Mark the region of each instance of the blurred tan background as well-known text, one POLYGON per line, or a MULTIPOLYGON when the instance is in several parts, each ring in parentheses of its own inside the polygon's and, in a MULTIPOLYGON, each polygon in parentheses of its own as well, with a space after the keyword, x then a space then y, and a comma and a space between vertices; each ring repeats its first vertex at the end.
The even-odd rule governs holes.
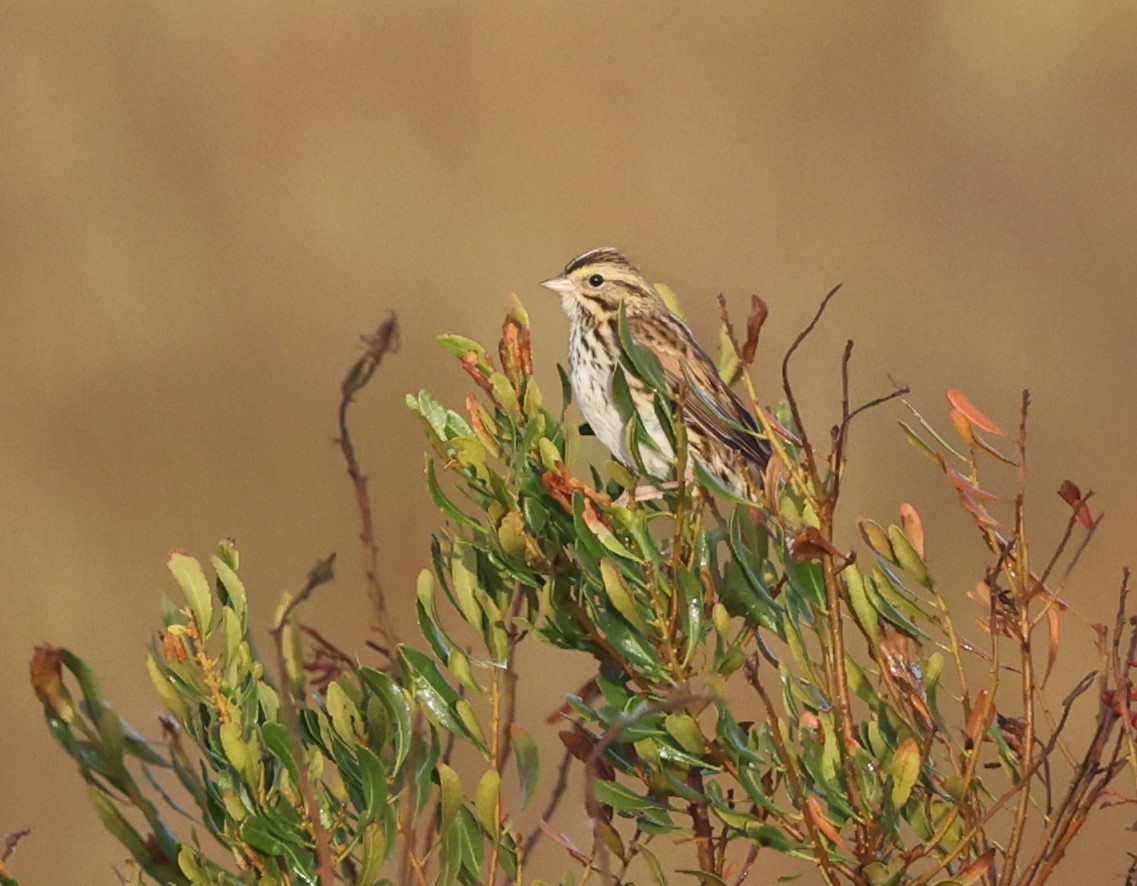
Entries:
MULTIPOLYGON (((401 400, 424 385, 456 405, 469 387, 432 339, 447 330, 494 342, 511 290, 531 309, 540 375, 553 397, 567 328, 556 302, 535 284, 589 246, 620 245, 654 278, 674 286, 705 341, 715 336, 714 294, 724 291, 741 310, 752 291, 772 305, 757 372, 764 392, 786 346, 834 282, 847 287, 797 366, 803 398, 822 438, 837 409, 837 363, 844 338, 856 338, 855 389, 863 397, 886 391, 888 373, 914 387, 913 401, 946 426, 942 388, 956 384, 996 419, 1013 426, 1021 387, 1034 391, 1032 490, 1040 545, 1054 540, 1066 512, 1053 492, 1065 477, 1098 490, 1097 506, 1111 512, 1070 593, 1092 619, 1108 619, 1121 565, 1134 562, 1137 418, 1133 410, 1137 202, 1137 8, 1126 4, 805 4, 792 0, 759 4, 232 4, 6 3, 0 9, 0 545, 4 615, 0 627, 0 831, 33 828, 9 864, 26 884, 112 883, 122 854, 100 828, 72 766, 48 738, 25 675, 33 643, 68 645, 97 667, 108 695, 141 730, 153 735, 157 705, 143 667, 144 649, 173 585, 162 564, 172 546, 206 556, 220 536, 233 534, 262 624, 282 590, 297 588, 315 557, 339 551, 339 579, 305 615, 361 657, 370 610, 362 585, 354 503, 333 441, 337 386, 364 333, 392 308, 402 323, 402 347, 355 409, 356 433, 377 501, 386 583, 406 635, 417 636, 409 600, 437 518, 421 486, 423 436, 401 400)), ((843 543, 854 544, 856 512, 891 520, 901 499, 916 502, 929 526, 933 563, 959 596, 976 581, 977 545, 934 469, 902 440, 892 407, 864 419, 854 449, 843 543)), ((1108 813, 1059 881, 1094 870, 1113 883, 1124 870, 1125 816, 1108 813)), ((547 683, 524 700, 531 729, 578 674, 556 658, 567 684, 547 683)), ((558 825, 579 832, 582 815, 572 801, 558 825)), ((1074 659, 1058 697, 1092 664, 1074 659)), ((540 865, 557 871, 563 857, 548 851, 540 865)))

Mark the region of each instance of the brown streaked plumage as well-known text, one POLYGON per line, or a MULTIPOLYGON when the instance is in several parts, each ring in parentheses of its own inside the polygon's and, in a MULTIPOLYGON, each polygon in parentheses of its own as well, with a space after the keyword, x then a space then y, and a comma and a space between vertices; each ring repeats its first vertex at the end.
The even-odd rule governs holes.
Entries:
MULTIPOLYGON (((631 337, 654 353, 662 366, 667 392, 673 402, 680 403, 691 455, 730 490, 743 497, 753 498, 754 481, 769 461, 770 449, 750 411, 717 374, 714 363, 683 321, 668 309, 660 295, 634 264, 615 249, 601 247, 571 260, 563 273, 540 284, 559 294, 570 323, 570 376, 575 398, 596 435, 622 464, 633 466, 625 427, 612 396, 612 375, 622 356, 617 329, 619 310, 623 304, 631 337)), ((648 388, 629 374, 629 387, 642 423, 659 451, 641 445, 639 454, 645 468, 655 479, 666 479, 674 474, 675 456, 656 415, 648 388)))

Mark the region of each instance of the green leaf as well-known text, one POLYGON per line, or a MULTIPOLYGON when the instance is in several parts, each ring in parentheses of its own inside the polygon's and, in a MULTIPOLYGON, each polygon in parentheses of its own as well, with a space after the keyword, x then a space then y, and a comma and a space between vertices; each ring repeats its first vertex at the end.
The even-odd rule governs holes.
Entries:
POLYGON ((520 732, 512 738, 512 747, 518 770, 521 810, 525 809, 532 797, 539 778, 540 771, 539 764, 539 753, 537 745, 533 738, 527 733, 520 732))
POLYGON ((478 819, 487 832, 496 838, 499 832, 498 809, 500 798, 501 775, 496 769, 488 769, 480 779, 475 792, 475 808, 478 819))
POLYGON ((667 879, 662 865, 656 855, 645 846, 641 845, 638 849, 638 857, 643 860, 647 866, 652 879, 651 882, 658 886, 667 886, 667 879))
POLYGON ((888 771, 892 781, 891 798, 893 807, 899 809, 906 803, 919 775, 922 761, 919 746, 914 738, 908 738, 901 743, 893 754, 888 766, 888 771))
POLYGON ((464 727, 465 732, 483 752, 488 750, 485 734, 478 719, 473 707, 466 698, 458 698, 454 705, 454 709, 464 727))
POLYGON ((721 325, 719 331, 719 338, 718 355, 716 361, 716 368, 720 377, 728 381, 734 378, 740 366, 740 362, 738 354, 734 347, 727 329, 725 325, 721 325))
POLYGON ((362 778, 363 795, 365 799, 364 808, 360 810, 363 820, 375 820, 388 803, 388 784, 382 763, 378 756, 366 747, 359 746, 355 750, 362 778))
POLYGON ((634 813, 650 809, 666 811, 664 807, 658 801, 651 798, 639 795, 621 784, 597 778, 594 782, 594 789, 597 797, 601 803, 612 806, 617 812, 634 813))
POLYGON ((664 724, 667 731, 685 750, 692 754, 699 755, 705 751, 705 739, 697 721, 688 713, 681 711, 677 711, 665 716, 664 724))
POLYGON ((284 765, 294 785, 298 783, 299 774, 296 761, 293 755, 290 734, 286 726, 279 722, 269 722, 262 725, 261 730, 261 735, 265 745, 284 765))
POLYGON ((644 634, 651 633, 648 624, 640 613, 624 580, 616 566, 609 560, 605 559, 600 561, 599 566, 604 588, 615 609, 634 627, 644 634))
POLYGON ((467 734, 467 730, 455 713, 454 706, 458 700, 458 694, 441 675, 436 664, 424 654, 408 646, 401 645, 398 652, 404 672, 410 675, 411 688, 416 698, 423 707, 428 717, 448 732, 467 734))
POLYGON ((428 490, 433 502, 442 512, 461 525, 470 528, 479 528, 480 524, 473 518, 464 513, 452 502, 446 496, 442 491, 435 472, 434 460, 428 455, 425 460, 428 490))
POLYGON ((242 581, 235 570, 220 556, 215 554, 211 558, 211 564, 225 593, 225 602, 232 607, 238 618, 242 629, 247 629, 247 597, 246 590, 242 581))
POLYGON ((362 840, 363 859, 356 877, 359 884, 369 884, 378 883, 386 858, 388 844, 383 826, 379 823, 373 822, 366 826, 363 833, 362 840))
POLYGON ((451 577, 455 594, 462 614, 467 623, 480 632, 482 626, 483 616, 482 608, 478 604, 476 597, 480 590, 477 585, 477 578, 471 569, 467 567, 460 557, 456 557, 452 560, 451 569, 451 577))
POLYGON ((634 340, 631 335, 627 319, 625 302, 621 302, 618 317, 618 335, 622 350, 627 357, 638 377, 649 385, 653 391, 666 395, 667 389, 664 374, 658 359, 648 348, 634 340))
POLYGON ((860 625, 875 643, 879 638, 880 626, 876 610, 870 601, 865 585, 865 580, 861 572, 855 564, 850 564, 844 571, 846 586, 853 611, 860 625))
POLYGON ((439 763, 437 769, 441 799, 441 825, 440 830, 444 834, 453 826, 464 799, 460 779, 457 772, 451 767, 444 763, 439 763))
POLYGON ((387 674, 371 668, 364 667, 359 670, 360 680, 376 694, 383 704, 395 726, 394 744, 395 748, 395 757, 392 771, 397 774, 407 757, 412 739, 412 709, 405 690, 387 674))
POLYGON ((894 550, 897 563, 903 568, 919 583, 925 587, 931 587, 931 579, 926 564, 913 547, 901 528, 891 524, 887 531, 888 537, 894 550))
POLYGON ((480 344, 472 339, 458 334, 440 334, 436 339, 439 345, 452 355, 456 357, 461 358, 471 351, 477 355, 481 367, 488 369, 489 365, 485 348, 480 344))
POLYGON ((900 426, 909 442, 920 452, 926 456, 934 462, 938 464, 939 456, 919 435, 910 425, 903 421, 899 421, 900 426))
POLYGON ((213 597, 207 580, 199 562, 181 551, 172 551, 167 560, 167 567, 177 581, 185 596, 200 636, 204 639, 208 636, 213 612, 213 597))
MULTIPOLYGON (((704 589, 695 573, 688 569, 680 568, 675 571, 675 580, 680 599, 679 616, 685 640, 683 660, 685 664, 689 662, 702 641, 704 633, 705 615, 704 589)), ((727 614, 723 607, 723 615, 727 614)))
POLYGON ((353 745, 366 742, 366 728, 362 713, 337 680, 329 684, 325 697, 325 706, 334 729, 343 741, 349 745, 353 745))
POLYGON ((257 850, 268 855, 279 856, 287 853, 287 844, 272 833, 264 819, 258 816, 249 816, 241 826, 241 836, 244 841, 257 850))
POLYGON ((111 799, 95 786, 89 786, 88 795, 103 825, 140 863, 150 857, 145 840, 125 818, 111 799))

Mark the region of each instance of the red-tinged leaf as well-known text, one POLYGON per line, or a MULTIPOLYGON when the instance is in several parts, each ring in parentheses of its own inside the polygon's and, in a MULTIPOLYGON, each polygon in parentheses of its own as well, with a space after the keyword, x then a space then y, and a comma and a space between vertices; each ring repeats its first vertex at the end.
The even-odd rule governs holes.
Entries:
POLYGON ((806 527, 791 540, 791 555, 796 562, 806 562, 819 559, 825 553, 838 557, 843 557, 842 552, 815 527, 806 527))
POLYGON ((905 536, 921 559, 925 559, 924 530, 920 516, 914 506, 908 503, 904 503, 900 505, 901 526, 905 536))
POLYGON ((30 667, 30 678, 34 689, 40 699, 50 705, 56 713, 68 720, 71 719, 71 703, 63 683, 60 651, 56 648, 47 644, 40 644, 35 647, 30 667))
POLYGON ((803 711, 799 717, 799 727, 814 732, 821 730, 821 723, 819 718, 815 713, 808 711, 803 711))
POLYGON ((514 313, 510 313, 504 322, 502 337, 499 343, 499 356, 501 360, 503 372, 515 385, 520 385, 521 379, 532 374, 532 354, 530 333, 529 329, 514 313))
POLYGON ((985 733, 994 712, 994 706, 989 704, 989 693, 988 689, 983 689, 976 698, 966 724, 966 733, 970 740, 972 748, 985 733))
POLYGON ((932 728, 934 722, 925 698, 922 680, 919 669, 912 662, 910 656, 910 638, 902 632, 885 628, 881 634, 879 642, 879 657, 885 674, 899 691, 904 700, 926 728, 932 728))
POLYGON ((766 418, 773 430, 784 439, 788 441, 792 444, 799 447, 803 445, 800 438, 782 424, 772 415, 767 410, 766 418))
MULTIPOLYGON (((541 476, 542 483, 550 494, 571 514, 573 510, 572 501, 573 493, 578 490, 585 496, 586 500, 607 507, 611 506, 611 499, 605 494, 597 491, 575 477, 571 475, 566 465, 558 461, 556 465, 556 471, 547 471, 541 476)), ((597 516, 593 509, 593 517, 597 516)))
POLYGON ((950 468, 944 466, 945 473, 952 484, 958 490, 965 493, 975 499, 987 501, 993 501, 998 500, 997 496, 982 489, 958 472, 950 468))
POLYGON ((1056 606, 1049 606, 1046 611, 1048 624, 1048 656, 1047 665, 1042 684, 1045 685, 1051 673, 1059 652, 1061 620, 1060 614, 1056 606))
POLYGON ((757 295, 752 295, 751 302, 751 311, 747 320, 747 338, 742 350, 741 358, 743 363, 748 366, 752 364, 758 344, 761 330, 769 314, 769 310, 765 301, 757 295))
POLYGON ((474 394, 470 393, 466 399, 466 405, 470 420, 470 424, 476 435, 486 447, 489 452, 496 457, 500 457, 501 449, 499 442, 490 429, 492 427, 496 429, 493 420, 474 394))
MULTIPOLYGON (((594 744, 590 736, 580 730, 564 730, 557 733, 566 748, 573 756, 582 762, 587 764, 593 752, 594 744)), ((606 781, 613 781, 615 777, 615 771, 604 759, 598 759, 596 765, 596 775, 606 781)))
POLYGON ((1065 480, 1058 491, 1059 496, 1073 509, 1078 520, 1085 528, 1092 528, 1093 520, 1090 510, 1083 497, 1079 487, 1071 481, 1065 480))
POLYGON ((951 406, 969 419, 971 423, 982 430, 1005 437, 1005 432, 997 424, 978 409, 963 392, 953 388, 948 388, 945 393, 951 406))
POLYGON ((817 829, 844 852, 852 854, 854 850, 851 844, 843 837, 835 826, 825 815, 818 800, 814 795, 810 794, 805 801, 807 814, 811 817, 817 829))
POLYGON ((492 397, 494 396, 494 390, 489 378, 483 371, 479 365, 479 354, 475 351, 468 351, 460 360, 462 367, 483 390, 492 397))
POLYGON ((563 848, 575 859, 579 862, 591 865, 593 860, 589 855, 578 848, 573 844, 566 834, 559 832, 554 832, 545 821, 542 819, 538 821, 538 826, 544 834, 563 848))
POLYGON ((957 490, 958 497, 965 509, 969 511, 981 526, 993 527, 998 525, 998 521, 991 517, 982 505, 975 501, 967 494, 960 490, 957 490))
POLYGON ((970 886, 983 878, 990 869, 994 861, 995 855, 995 847, 990 847, 963 871, 956 874, 951 880, 963 886, 970 886))

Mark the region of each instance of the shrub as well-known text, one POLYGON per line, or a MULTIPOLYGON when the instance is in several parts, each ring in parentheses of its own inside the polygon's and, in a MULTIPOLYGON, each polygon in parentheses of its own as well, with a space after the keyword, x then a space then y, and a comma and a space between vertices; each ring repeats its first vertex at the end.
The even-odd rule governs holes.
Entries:
MULTIPOLYGON (((319 562, 298 594, 282 599, 271 627, 275 654, 268 661, 255 650, 236 548, 224 541, 210 560, 211 582, 199 561, 176 551, 167 563, 185 599, 152 644, 147 670, 167 712, 160 739, 146 740, 120 720, 80 657, 64 649, 38 648, 31 671, 52 734, 77 764, 102 822, 132 858, 131 880, 170 883, 533 883, 525 864, 537 839, 559 842, 570 870, 560 882, 664 882, 675 873, 704 884, 741 883, 770 854, 791 855, 829 884, 1045 882, 1113 780, 1135 761, 1132 673, 1137 647, 1122 581, 1115 624, 1098 630, 1101 666, 1081 681, 1055 667, 1070 606, 1061 595, 1070 568, 1097 524, 1081 491, 1067 482, 1060 492, 1072 508, 1057 550, 1039 560, 1024 533, 1026 395, 1018 435, 1010 438, 957 391, 949 391, 951 423, 964 445, 951 445, 916 413, 903 430, 946 480, 976 528, 989 562, 969 602, 946 598, 929 566, 923 526, 915 508, 903 504, 897 526, 857 520, 870 557, 859 558, 833 542, 854 409, 847 396, 850 342, 841 365, 845 396, 826 451, 813 447, 790 383, 792 348, 781 368, 786 400, 773 416, 756 409, 776 448, 761 507, 735 500, 702 474, 644 502, 629 494, 637 479, 616 465, 582 478, 571 471, 580 432, 549 406, 533 377, 527 320, 518 308, 507 318, 496 362, 480 344, 455 335, 441 340, 477 386, 460 413, 422 392, 407 403, 423 420, 433 452, 425 468, 430 495, 446 518, 414 593, 424 644, 398 643, 379 589, 370 507, 348 430, 347 408, 383 358, 395 329, 386 324, 344 382, 340 438, 357 493, 383 634, 372 666, 360 666, 313 633, 307 655, 296 611, 331 574, 332 558, 319 562), (544 642, 595 660, 597 677, 560 711, 560 769, 516 723, 519 647, 544 642), (548 824, 568 797, 568 772, 581 772, 590 835, 575 843, 548 824), (1096 724, 1084 748, 1070 747, 1065 731, 1075 709, 1096 724), (179 838, 163 816, 188 805, 191 833, 179 838), (689 861, 670 872, 657 847, 677 842, 689 861), (455 755, 461 745, 480 762, 460 774, 455 755), (973 640, 963 626, 973 613, 982 632, 973 640)), ((758 304, 739 347, 724 309, 725 375, 745 374, 761 326, 758 304)), ((622 371, 651 380, 650 354, 628 352, 622 371)), ((683 428, 673 427, 683 465, 683 428)))

